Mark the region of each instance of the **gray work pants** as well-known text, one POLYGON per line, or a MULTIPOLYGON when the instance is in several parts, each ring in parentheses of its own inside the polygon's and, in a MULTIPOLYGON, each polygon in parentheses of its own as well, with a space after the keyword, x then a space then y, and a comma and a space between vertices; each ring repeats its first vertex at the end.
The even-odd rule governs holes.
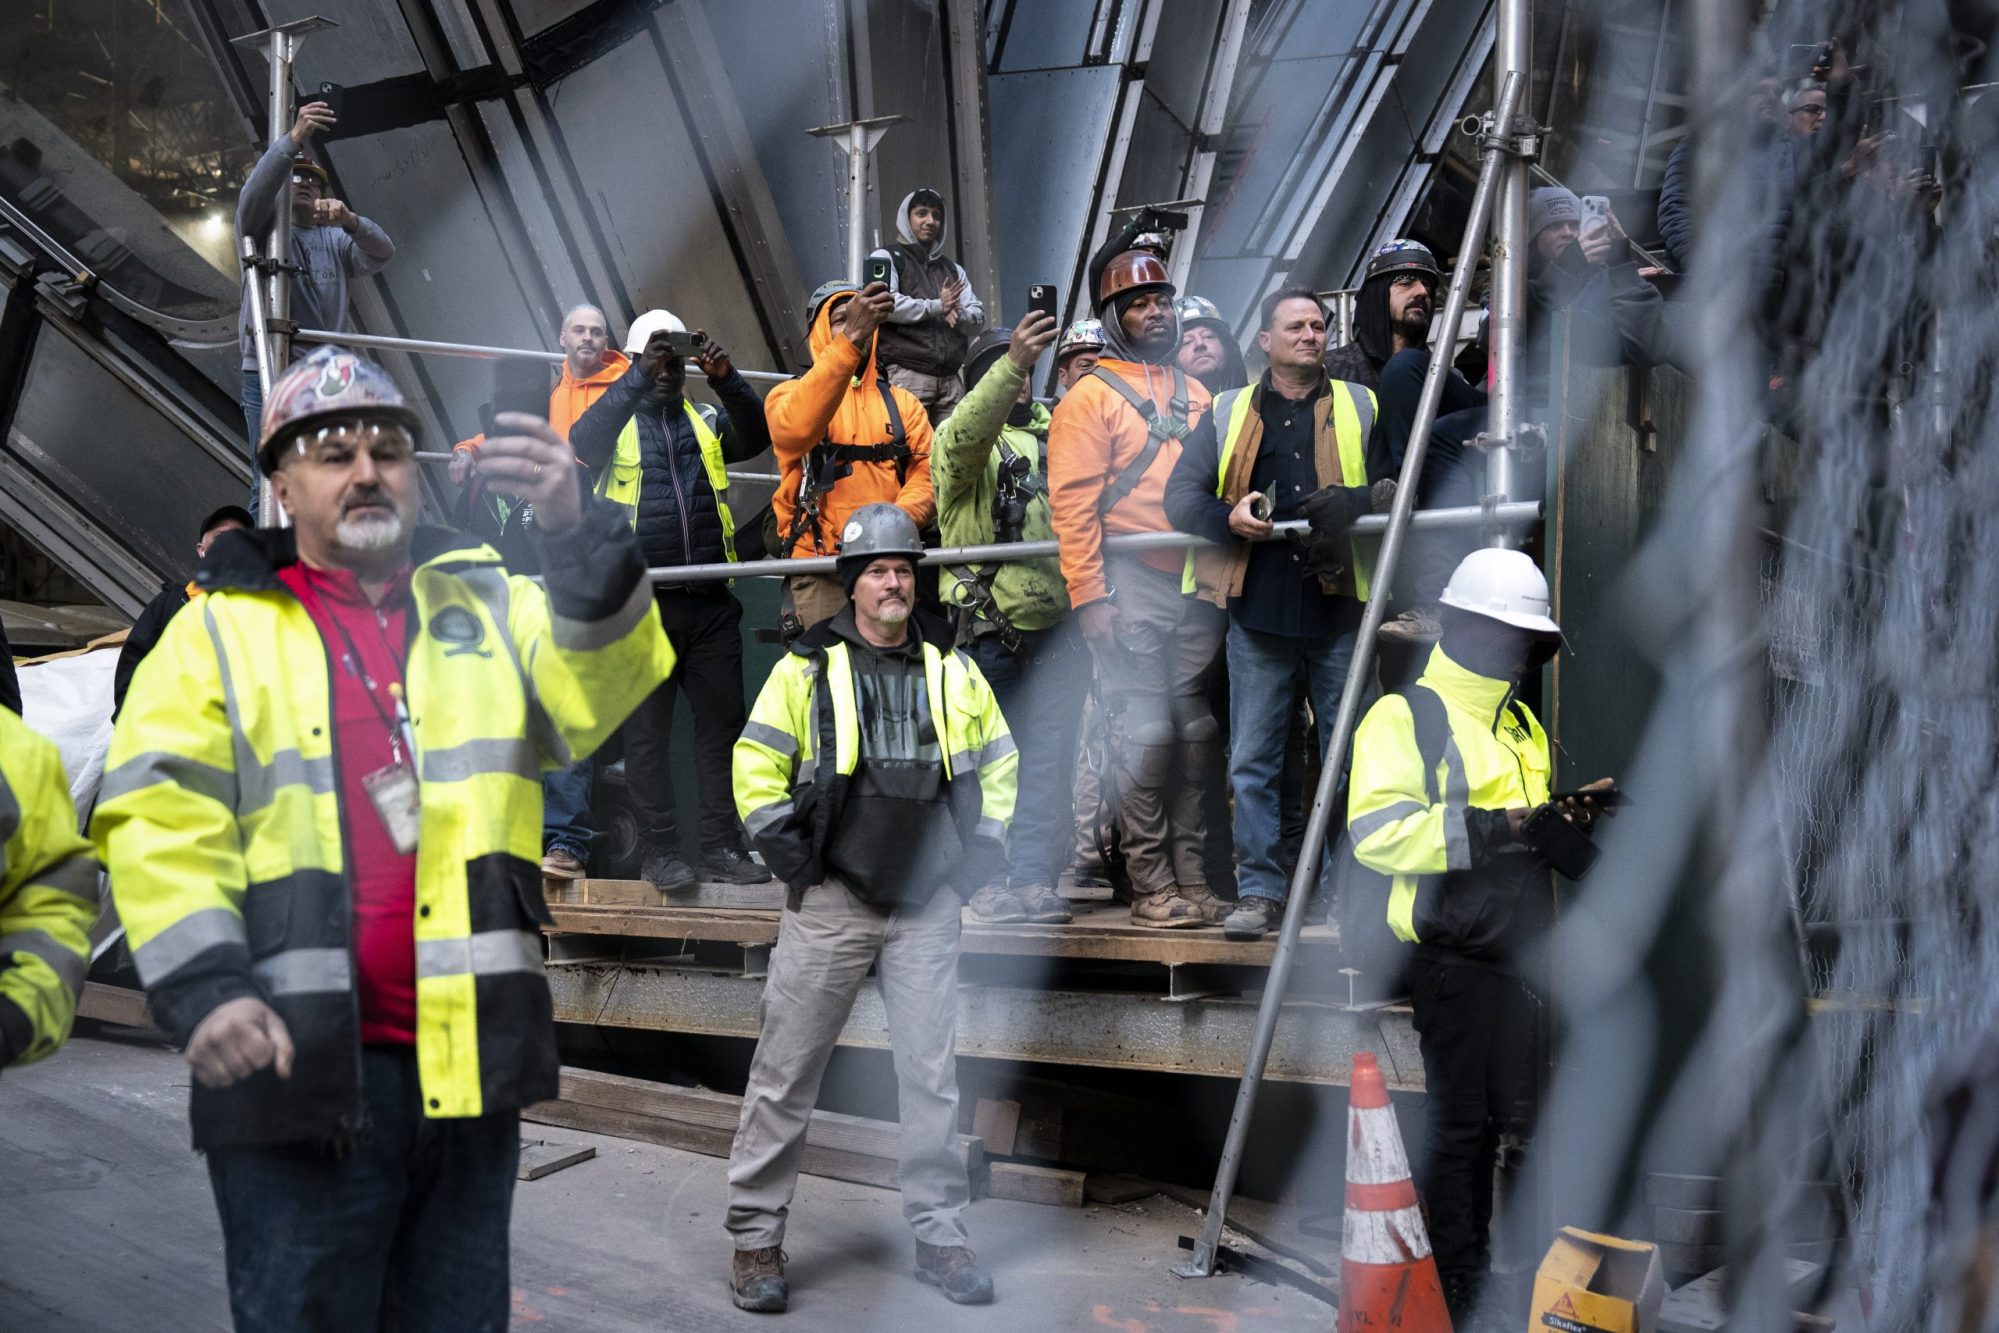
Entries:
POLYGON ((804 1149, 809 1119, 827 1063, 871 964, 877 966, 897 1081, 901 1132, 899 1178, 904 1214, 919 1241, 940 1247, 966 1244, 962 1213, 970 1198, 966 1168, 956 1146, 958 1114, 955 1050, 961 900, 943 887, 920 909, 881 913, 860 902, 832 876, 827 882, 807 890, 783 912, 760 1005, 760 1029, 728 1169, 729 1201, 725 1223, 739 1251, 781 1245, 804 1149))

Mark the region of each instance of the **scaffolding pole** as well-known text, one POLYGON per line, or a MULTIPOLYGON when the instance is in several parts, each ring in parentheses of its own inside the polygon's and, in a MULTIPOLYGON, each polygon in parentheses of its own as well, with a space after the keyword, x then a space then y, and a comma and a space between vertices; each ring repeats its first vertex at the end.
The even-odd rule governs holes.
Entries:
MULTIPOLYGON (((1306 901, 1314 890, 1347 752, 1372 670, 1375 640, 1385 612, 1385 598, 1367 600, 1347 675, 1284 912, 1203 1227, 1188 1260, 1171 1271, 1188 1278, 1213 1276, 1221 1246, 1221 1236, 1304 920, 1306 901)), ((1456 329, 1461 321, 1503 166, 1513 157, 1511 137, 1516 105, 1524 96, 1525 72, 1513 71, 1501 82, 1467 224, 1442 316, 1443 328, 1456 329)), ((1373 582, 1381 590, 1391 584, 1410 523, 1418 483, 1451 361, 1441 352, 1431 355, 1373 582)), ((1502 8, 1524 5, 1525 0, 1502 0, 1502 8)))
MULTIPOLYGON (((1500 503, 1512 499, 1516 489, 1515 467, 1523 422, 1523 376, 1527 303, 1529 162, 1532 149, 1515 141, 1501 145, 1498 157, 1499 182, 1492 224, 1491 320, 1492 370, 1487 433, 1487 494, 1500 503)), ((1528 0, 1498 0, 1493 65, 1495 99, 1509 78, 1520 82, 1519 104, 1524 107, 1531 102, 1531 5, 1528 0)), ((1530 140, 1535 128, 1525 115, 1517 131, 1510 122, 1505 135, 1530 140)))

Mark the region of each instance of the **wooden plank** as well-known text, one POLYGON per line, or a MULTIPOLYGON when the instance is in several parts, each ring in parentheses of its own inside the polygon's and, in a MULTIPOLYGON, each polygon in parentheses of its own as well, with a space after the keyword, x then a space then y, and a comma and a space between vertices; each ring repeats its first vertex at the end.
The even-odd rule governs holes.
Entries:
POLYGON ((574 905, 600 905, 684 909, 778 911, 783 907, 786 890, 784 884, 775 880, 758 886, 704 882, 687 891, 665 895, 645 880, 584 879, 564 882, 558 893, 550 895, 551 901, 574 905))
POLYGON ((549 906, 555 924, 549 932, 759 944, 773 944, 778 934, 778 913, 751 910, 687 909, 570 904, 550 899, 549 906))
POLYGON ((1018 1101, 979 1098, 975 1107, 972 1132, 984 1143, 989 1152, 1004 1156, 1013 1155, 1022 1109, 1018 1101))
POLYGON ((1070 1207, 1081 1207, 1085 1194, 1085 1178, 1082 1172, 1010 1162, 993 1162, 989 1164, 988 1193, 994 1198, 1070 1207))
POLYGON ((537 1140, 523 1139, 521 1145, 517 1179, 521 1181, 533 1181, 596 1156, 596 1148, 592 1146, 537 1140))
POLYGON ((115 1025, 159 1032, 151 1018, 144 992, 86 980, 77 1003, 76 1012, 78 1016, 115 1025))

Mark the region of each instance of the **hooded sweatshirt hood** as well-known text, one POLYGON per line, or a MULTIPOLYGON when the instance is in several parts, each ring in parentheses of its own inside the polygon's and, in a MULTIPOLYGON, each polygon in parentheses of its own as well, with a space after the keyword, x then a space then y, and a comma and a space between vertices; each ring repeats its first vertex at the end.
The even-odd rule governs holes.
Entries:
MULTIPOLYGON (((898 242, 915 248, 918 244, 914 235, 910 215, 913 204, 919 194, 942 198, 938 192, 925 187, 914 190, 903 197, 896 214, 898 242)), ((937 239, 928 247, 927 254, 931 259, 941 255, 948 238, 949 221, 948 212, 940 208, 941 224, 937 239)))
MULTIPOLYGON (((1180 341, 1180 326, 1176 312, 1170 312, 1172 325, 1169 336, 1157 354, 1144 353, 1131 344, 1124 330, 1121 316, 1139 296, 1152 288, 1142 287, 1119 293, 1099 306, 1099 316, 1105 341, 1104 357, 1140 364, 1170 365, 1176 360, 1180 341)), ((1169 285, 1165 290, 1171 295, 1172 289, 1169 285)))

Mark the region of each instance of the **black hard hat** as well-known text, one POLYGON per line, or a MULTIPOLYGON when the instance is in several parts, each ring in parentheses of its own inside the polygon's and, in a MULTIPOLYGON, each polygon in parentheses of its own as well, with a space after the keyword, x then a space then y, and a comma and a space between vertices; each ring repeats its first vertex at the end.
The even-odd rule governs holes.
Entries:
POLYGON ((1432 251, 1420 242, 1408 239, 1394 239, 1380 246, 1369 258, 1364 273, 1364 281, 1369 281, 1381 275, 1407 271, 1427 274, 1434 280, 1441 279, 1442 271, 1432 251))
POLYGON ((982 378, 997 356, 1006 354, 1014 331, 1003 327, 990 329, 977 336, 970 344, 959 374, 965 387, 968 391, 982 378))

